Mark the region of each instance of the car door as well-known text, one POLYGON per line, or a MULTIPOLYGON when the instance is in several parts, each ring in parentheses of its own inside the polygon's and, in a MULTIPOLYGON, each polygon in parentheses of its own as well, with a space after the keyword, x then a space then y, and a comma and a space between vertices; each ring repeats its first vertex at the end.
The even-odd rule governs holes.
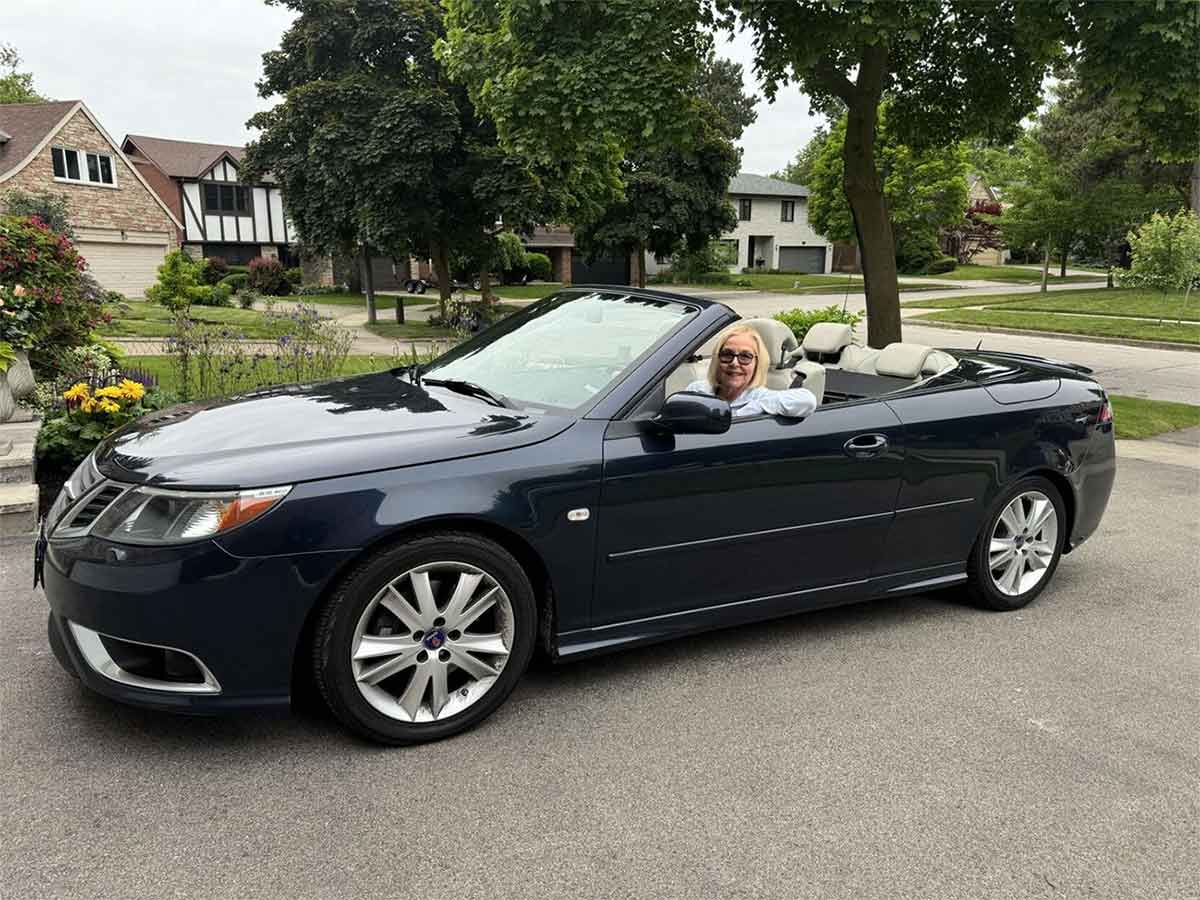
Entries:
POLYGON ((821 604, 821 590, 854 588, 869 577, 892 520, 903 460, 902 429, 896 415, 882 402, 866 401, 821 408, 803 420, 758 416, 735 419, 727 433, 716 435, 673 435, 653 432, 645 422, 619 421, 611 424, 605 438, 597 553, 597 587, 592 623, 600 625, 767 599, 776 607, 794 593, 796 609, 821 604))

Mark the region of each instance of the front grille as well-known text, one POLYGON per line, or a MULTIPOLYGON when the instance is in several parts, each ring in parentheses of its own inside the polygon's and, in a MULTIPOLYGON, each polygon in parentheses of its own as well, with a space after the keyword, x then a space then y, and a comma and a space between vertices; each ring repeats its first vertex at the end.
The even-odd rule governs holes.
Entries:
MULTIPOLYGON (((109 507, 115 501, 125 493, 126 486, 105 480, 71 509, 57 526, 53 526, 51 537, 74 537, 84 534, 109 507)), ((62 500, 61 496, 55 505, 62 500)))

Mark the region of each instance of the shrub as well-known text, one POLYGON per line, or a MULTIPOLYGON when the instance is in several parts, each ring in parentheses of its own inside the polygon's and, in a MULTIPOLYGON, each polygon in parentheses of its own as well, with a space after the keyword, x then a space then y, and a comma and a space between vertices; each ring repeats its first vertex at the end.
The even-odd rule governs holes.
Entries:
POLYGON ((37 217, 0 217, 0 339, 10 344, 14 350, 28 352, 33 368, 40 374, 52 371, 54 359, 66 349, 86 342, 93 326, 100 320, 103 292, 93 278, 85 274, 86 263, 65 235, 55 233, 37 217))
POLYGON ((197 261, 199 279, 202 283, 212 285, 218 284, 228 273, 229 267, 223 257, 215 256, 197 261))
POLYGON ((233 291, 238 291, 246 287, 249 277, 248 273, 231 273, 222 278, 219 283, 228 287, 233 291))
POLYGON ((249 274, 249 266, 245 265, 234 265, 232 264, 227 266, 227 270, 228 274, 249 274))
POLYGON ((295 293, 301 296, 316 296, 341 293, 347 293, 345 286, 309 285, 305 285, 298 288, 295 293))
POLYGON ((934 260, 925 267, 924 274, 932 275, 945 273, 953 271, 957 267, 958 263, 956 257, 945 256, 934 260))
POLYGON ((261 299, 261 295, 256 292, 249 289, 242 289, 237 292, 236 297, 237 304, 243 309, 252 309, 256 303, 261 299))
POLYGON ((546 255, 541 253, 534 252, 526 254, 526 264, 531 280, 548 281, 552 278, 552 264, 550 258, 546 255))
POLYGON ((1 205, 5 207, 8 215, 23 217, 37 217, 53 232, 64 235, 73 242, 76 238, 70 223, 70 210, 67 194, 55 194, 48 191, 28 193, 15 187, 5 194, 1 205))
POLYGON ((289 285, 296 289, 302 282, 303 275, 302 271, 298 266, 284 269, 284 276, 289 285))
POLYGON ((284 266, 277 258, 256 257, 250 261, 247 286, 260 293, 272 296, 284 296, 291 293, 291 286, 286 278, 284 266))
POLYGON ((194 305, 217 307, 232 307, 232 290, 228 285, 217 284, 210 286, 205 286, 203 295, 198 295, 194 301, 194 305))
POLYGON ((788 326, 792 331, 798 342, 802 340, 809 329, 818 322, 834 322, 845 323, 855 326, 863 318, 860 314, 849 312, 836 305, 832 305, 828 307, 813 310, 795 309, 776 314, 774 318, 788 326))
POLYGON ((207 298, 211 298, 212 288, 200 281, 200 266, 181 250, 169 252, 164 261, 158 268, 158 282, 146 290, 146 296, 149 301, 158 303, 168 309, 178 312, 184 311, 194 303, 204 304, 207 298))
POLYGON ((942 255, 935 233, 916 230, 896 234, 896 260, 898 272, 905 274, 917 274, 925 271, 930 264, 942 255))
POLYGON ((438 314, 432 315, 429 320, 430 325, 447 327, 464 336, 479 332, 505 316, 512 309, 506 309, 499 304, 480 300, 468 301, 459 294, 447 304, 445 318, 438 314))

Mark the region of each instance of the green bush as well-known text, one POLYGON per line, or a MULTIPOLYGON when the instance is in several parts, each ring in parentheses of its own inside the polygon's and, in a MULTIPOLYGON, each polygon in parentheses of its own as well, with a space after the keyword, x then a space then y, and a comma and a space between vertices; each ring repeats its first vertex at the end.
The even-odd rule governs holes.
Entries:
POLYGON ((237 292, 236 297, 237 304, 243 309, 252 309, 256 303, 261 299, 260 295, 253 291, 248 289, 242 289, 237 292))
POLYGON ((918 274, 924 272, 931 263, 943 255, 933 232, 911 231, 910 232, 896 235, 896 261, 898 273, 907 274, 918 274))
POLYGON ((222 279, 228 275, 228 265, 223 257, 215 256, 196 261, 199 279, 202 283, 212 285, 218 284, 222 279))
POLYGON ((957 261, 954 257, 948 256, 944 256, 933 261, 926 266, 924 270, 924 274, 932 275, 945 273, 953 271, 957 266, 957 261))
POLYGON ((157 303, 172 311, 184 311, 194 303, 203 304, 212 297, 212 286, 202 283, 200 279, 200 265, 181 250, 169 252, 158 269, 158 282, 145 291, 147 300, 157 303))
POLYGON ((86 343, 92 327, 101 319, 103 291, 92 277, 85 272, 86 263, 66 236, 55 232, 38 217, 7 216, 0 219, 0 337, 16 351, 27 351, 34 369, 39 373, 54 371, 55 361, 66 349, 86 343))
POLYGON ((541 281, 549 281, 552 277, 552 264, 550 258, 546 255, 541 253, 533 252, 527 254, 525 262, 531 279, 541 281))
POLYGON ((318 296, 332 294, 347 293, 343 287, 334 285, 305 285, 298 288, 295 293, 300 296, 318 296))
POLYGON ((195 306, 232 307, 232 290, 228 285, 217 284, 207 287, 205 293, 196 297, 193 302, 195 306))
POLYGON ((248 273, 231 273, 220 280, 219 284, 229 286, 230 290, 236 292, 246 287, 249 277, 248 273))
POLYGON ((291 293, 292 288, 285 274, 285 270, 281 262, 276 258, 257 257, 250 261, 247 285, 251 289, 268 296, 285 296, 291 293))
POLYGON ((249 274, 249 266, 245 265, 228 265, 227 270, 228 274, 249 274))
POLYGON ((284 274, 285 278, 290 285, 294 288, 298 287, 302 282, 303 275, 302 271, 298 266, 285 269, 284 274))
POLYGON ((808 330, 815 324, 819 322, 835 322, 856 325, 863 317, 859 314, 846 311, 835 304, 828 307, 813 310, 795 309, 776 314, 774 318, 788 326, 792 331, 798 341, 802 341, 808 330))

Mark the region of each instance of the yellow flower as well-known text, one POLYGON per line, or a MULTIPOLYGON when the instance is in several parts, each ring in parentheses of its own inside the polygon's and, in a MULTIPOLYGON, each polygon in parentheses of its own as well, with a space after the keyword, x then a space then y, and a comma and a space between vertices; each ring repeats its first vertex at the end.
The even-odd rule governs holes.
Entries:
POLYGON ((141 399, 145 393, 145 388, 141 383, 127 379, 123 379, 119 386, 125 398, 135 402, 141 399))
POLYGON ((123 399, 124 393, 121 387, 117 386, 110 386, 96 390, 95 397, 100 398, 109 398, 115 400, 123 399))
POLYGON ((115 413, 120 411, 120 405, 111 400, 106 398, 100 400, 98 404, 100 411, 104 413, 115 413))
POLYGON ((98 402, 90 397, 86 397, 80 404, 80 409, 85 413, 93 413, 97 407, 98 402))
POLYGON ((87 384, 82 382, 76 384, 63 393, 63 398, 67 400, 86 399, 89 395, 89 389, 87 384))

